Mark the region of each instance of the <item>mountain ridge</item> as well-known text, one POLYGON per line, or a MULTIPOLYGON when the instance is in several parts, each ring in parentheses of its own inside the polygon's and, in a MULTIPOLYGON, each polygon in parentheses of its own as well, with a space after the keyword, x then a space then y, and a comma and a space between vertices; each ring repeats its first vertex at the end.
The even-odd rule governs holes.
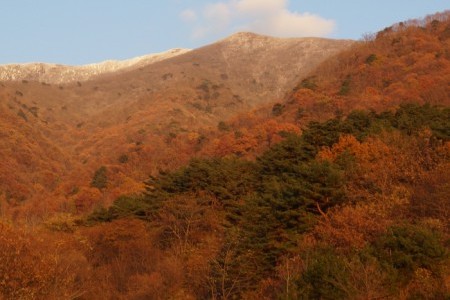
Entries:
POLYGON ((194 49, 180 48, 173 48, 166 51, 144 55, 123 60, 106 60, 101 62, 82 65, 68 65, 62 64, 41 62, 19 63, 6 64, 0 65, 0 81, 35 81, 50 84, 67 84, 75 82, 83 82, 119 73, 131 71, 141 68, 194 51, 196 51, 216 45, 224 45, 229 48, 227 52, 223 54, 226 59, 228 54, 235 52, 241 52, 241 56, 245 54, 247 50, 251 52, 259 48, 270 47, 268 48, 281 47, 298 42, 304 43, 309 42, 313 47, 320 41, 337 41, 350 44, 356 41, 350 40, 338 40, 312 37, 292 38, 280 38, 248 32, 238 32, 229 36, 207 45, 202 46, 194 49))
POLYGON ((83 82, 55 84, 33 81, 0 81, 0 169, 0 299, 59 299, 63 298, 148 299, 172 297, 182 299, 232 298, 237 299, 325 298, 340 299, 447 299, 450 292, 449 238, 450 146, 450 16, 449 12, 387 28, 359 42, 313 39, 279 39, 242 33, 192 51, 134 69, 107 73, 83 82))
MULTIPOLYGON (((45 80, 40 81, 33 77, 21 77, 14 81, 0 80, 0 118, 5 124, 0 126, 12 132, 2 142, 5 148, 0 148, 0 155, 11 158, 1 169, 6 171, 0 187, 12 199, 27 199, 26 203, 38 203, 41 195, 31 192, 29 178, 30 171, 19 171, 15 178, 8 177, 8 170, 34 169, 33 177, 48 193, 66 195, 74 186, 88 188, 90 183, 86 181, 99 165, 116 166, 119 173, 111 174, 111 181, 119 185, 102 197, 105 204, 109 203, 117 196, 115 190, 123 193, 125 189, 132 193, 140 189, 140 183, 150 174, 156 174, 159 169, 172 169, 186 162, 190 154, 196 151, 210 131, 216 130, 219 123, 280 99, 323 60, 353 45, 353 41, 318 39, 279 39, 255 35, 241 34, 209 45, 145 65, 97 75, 85 81, 78 80, 67 83, 49 83, 45 80), (48 145, 56 145, 49 156, 42 155, 46 172, 41 171, 32 159, 31 148, 36 153, 47 153, 48 145), (62 156, 57 153, 65 153, 64 160, 69 167, 52 167, 64 164, 55 158, 62 156), (117 165, 117 158, 126 154, 129 163, 117 165), (142 158, 152 162, 147 164, 139 164, 142 158), (58 178, 64 178, 65 184, 58 184, 58 178), (25 127, 29 130, 27 135, 21 134, 25 127), (134 184, 123 187, 126 182, 134 184), (15 148, 13 152, 4 150, 15 148), (241 41, 235 41, 240 35, 241 41)), ((60 80, 60 76, 54 76, 55 80, 60 80)))
POLYGON ((178 48, 174 48, 163 52, 157 53, 153 53, 123 60, 108 60, 97 63, 88 64, 79 66, 41 62, 36 62, 13 64, 8 64, 0 65, 0 81, 11 81, 30 80, 54 84, 61 84, 79 81, 86 81, 98 76, 110 73, 134 69, 189 52, 192 49, 178 48))

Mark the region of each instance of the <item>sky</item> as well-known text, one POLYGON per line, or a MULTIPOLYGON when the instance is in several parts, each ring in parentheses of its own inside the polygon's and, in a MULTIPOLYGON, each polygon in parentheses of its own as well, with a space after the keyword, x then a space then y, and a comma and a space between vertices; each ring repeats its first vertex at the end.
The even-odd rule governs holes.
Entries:
POLYGON ((44 62, 77 65, 99 62, 110 59, 125 59, 147 54, 160 52, 173 48, 197 48, 221 39, 240 31, 249 31, 277 37, 301 37, 312 36, 343 39, 360 39, 365 34, 374 33, 397 22, 423 17, 429 14, 450 9, 450 0, 251 0, 69 0, 0 0, 0 64, 34 62, 44 62))

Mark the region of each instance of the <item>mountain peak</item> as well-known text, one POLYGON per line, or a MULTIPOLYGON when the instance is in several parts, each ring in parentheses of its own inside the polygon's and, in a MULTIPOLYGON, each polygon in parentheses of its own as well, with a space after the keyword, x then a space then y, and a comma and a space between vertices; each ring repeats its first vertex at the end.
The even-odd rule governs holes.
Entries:
POLYGON ((252 32, 238 32, 231 35, 224 39, 224 41, 237 42, 242 41, 246 41, 258 39, 267 39, 271 38, 271 37, 254 33, 252 32))
POLYGON ((122 60, 109 60, 98 63, 88 64, 89 65, 76 66, 73 68, 82 69, 94 69, 101 70, 104 72, 112 72, 123 69, 143 66, 166 59, 189 52, 191 49, 178 48, 174 48, 163 52, 158 53, 154 53, 136 57, 130 59, 122 60))

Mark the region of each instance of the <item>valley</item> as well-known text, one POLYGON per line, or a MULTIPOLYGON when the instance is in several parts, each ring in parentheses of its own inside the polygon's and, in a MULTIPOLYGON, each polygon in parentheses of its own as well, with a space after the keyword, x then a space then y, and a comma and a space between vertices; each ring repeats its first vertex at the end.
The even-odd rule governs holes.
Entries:
POLYGON ((445 299, 450 295, 449 232, 450 188, 450 13, 446 11, 415 20, 399 22, 359 41, 316 38, 276 38, 243 31, 195 50, 177 49, 124 61, 113 61, 85 66, 67 66, 42 63, 0 66, 0 279, 0 299, 428 299, 445 299))

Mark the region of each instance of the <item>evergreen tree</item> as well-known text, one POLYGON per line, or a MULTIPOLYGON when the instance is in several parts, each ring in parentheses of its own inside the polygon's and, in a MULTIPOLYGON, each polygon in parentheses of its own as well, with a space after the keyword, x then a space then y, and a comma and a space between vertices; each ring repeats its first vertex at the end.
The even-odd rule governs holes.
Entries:
POLYGON ((108 182, 107 175, 107 170, 105 166, 102 166, 98 169, 97 169, 95 173, 91 182, 91 186, 100 189, 100 190, 106 188, 108 182))

